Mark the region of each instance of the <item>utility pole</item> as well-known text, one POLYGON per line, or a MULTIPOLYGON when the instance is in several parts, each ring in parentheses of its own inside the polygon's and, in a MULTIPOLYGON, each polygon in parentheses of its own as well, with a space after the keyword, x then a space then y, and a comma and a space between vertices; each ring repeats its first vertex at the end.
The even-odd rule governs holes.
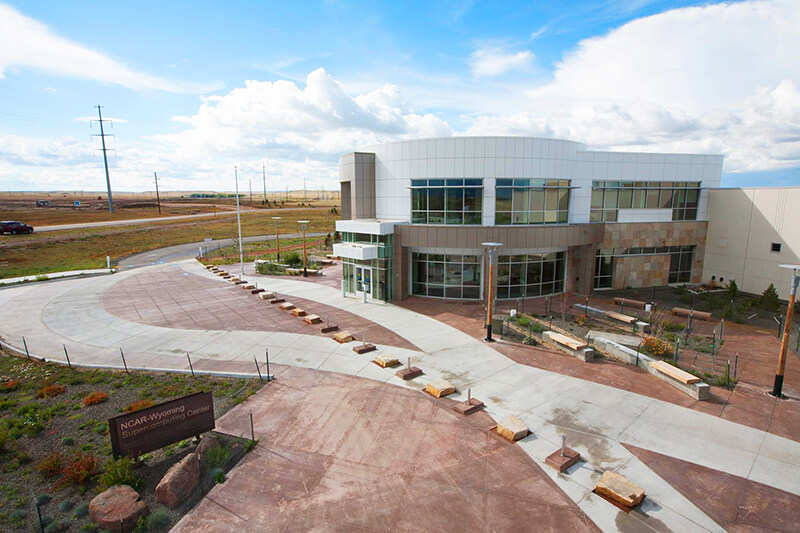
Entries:
POLYGON ((800 275, 797 274, 800 269, 800 265, 779 265, 780 268, 788 269, 792 270, 792 274, 790 294, 786 316, 786 320, 784 324, 780 350, 772 395, 778 398, 782 398, 782 391, 786 362, 786 355, 792 323, 792 318, 798 286, 800 283, 800 275))
POLYGON ((154 171, 155 183, 156 192, 157 198, 158 213, 161 214, 160 201, 159 191, 158 187, 158 183, 157 172, 154 171))
POLYGON ((264 198, 264 202, 266 206, 267 200, 266 177, 265 166, 265 165, 262 160, 262 176, 263 180, 264 198))
POLYGON ((99 135, 95 134, 92 136, 99 136, 101 139, 107 185, 108 202, 109 212, 113 213, 114 212, 108 165, 107 156, 107 150, 105 140, 105 136, 112 136, 104 134, 104 128, 103 123, 110 120, 103 120, 102 117, 101 110, 102 106, 97 106, 99 119, 98 120, 101 132, 99 135))

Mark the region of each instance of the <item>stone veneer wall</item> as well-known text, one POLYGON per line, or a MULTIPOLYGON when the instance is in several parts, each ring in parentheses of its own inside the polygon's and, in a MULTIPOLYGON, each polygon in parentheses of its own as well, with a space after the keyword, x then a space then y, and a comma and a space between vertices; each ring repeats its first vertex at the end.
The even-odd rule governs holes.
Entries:
MULTIPOLYGON (((695 245, 692 269, 691 283, 700 283, 702 279, 703 261, 705 250, 707 221, 692 221, 680 222, 671 222, 639 223, 606 223, 603 243, 599 248, 624 248, 666 246, 695 245)), ((667 284, 670 260, 669 254, 660 256, 636 256, 615 258, 613 288, 640 287, 667 284)))

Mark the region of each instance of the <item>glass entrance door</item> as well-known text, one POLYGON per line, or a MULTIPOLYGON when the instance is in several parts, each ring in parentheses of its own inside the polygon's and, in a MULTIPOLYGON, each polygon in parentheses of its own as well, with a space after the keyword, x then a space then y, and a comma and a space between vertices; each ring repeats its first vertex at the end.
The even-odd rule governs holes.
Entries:
POLYGON ((356 294, 360 296, 364 293, 366 293, 368 297, 372 297, 372 284, 371 269, 370 267, 360 266, 356 265, 354 269, 354 285, 356 294))

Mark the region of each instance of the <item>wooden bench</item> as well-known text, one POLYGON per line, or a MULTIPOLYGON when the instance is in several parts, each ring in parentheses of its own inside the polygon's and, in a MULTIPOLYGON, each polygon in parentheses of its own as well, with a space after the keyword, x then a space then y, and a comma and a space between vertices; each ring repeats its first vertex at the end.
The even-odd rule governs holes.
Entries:
POLYGON ((320 264, 328 266, 329 265, 334 265, 335 263, 335 261, 331 259, 323 259, 319 260, 319 262, 320 264))
POLYGON ((672 310, 672 314, 678 316, 688 317, 691 315, 693 318, 700 319, 707 321, 710 321, 712 317, 711 313, 699 311, 695 310, 693 311, 689 309, 674 307, 672 310))
POLYGON ((637 318, 612 311, 605 311, 604 314, 608 317, 613 319, 619 321, 629 324, 634 324, 637 320, 637 318))
POLYGON ((646 303, 642 301, 620 297, 616 297, 612 300, 615 305, 619 305, 635 307, 642 309, 645 309, 646 303))
POLYGON ((569 348, 573 350, 581 350, 588 347, 588 343, 570 338, 565 335, 558 333, 554 332, 550 332, 550 339, 569 348))
POLYGON ((662 361, 650 361, 649 366, 668 376, 687 385, 697 383, 701 381, 699 378, 679 368, 662 361))
POLYGON ((336 260, 340 259, 339 256, 332 254, 326 254, 326 258, 330 260, 336 260))

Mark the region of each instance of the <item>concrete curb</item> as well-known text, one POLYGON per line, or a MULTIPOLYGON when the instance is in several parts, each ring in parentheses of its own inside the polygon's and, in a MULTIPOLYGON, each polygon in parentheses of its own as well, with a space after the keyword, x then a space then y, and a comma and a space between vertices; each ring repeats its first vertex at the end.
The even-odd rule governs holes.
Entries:
MULTIPOLYGON (((35 279, 35 275, 33 278, 26 281, 22 281, 6 282, 0 279, 0 290, 14 288, 24 285, 54 282, 65 280, 80 278, 87 278, 99 276, 110 275, 116 273, 118 269, 111 269, 111 271, 84 273, 80 273, 39 280, 35 279)), ((58 274, 58 272, 45 274, 43 275, 58 274)))

